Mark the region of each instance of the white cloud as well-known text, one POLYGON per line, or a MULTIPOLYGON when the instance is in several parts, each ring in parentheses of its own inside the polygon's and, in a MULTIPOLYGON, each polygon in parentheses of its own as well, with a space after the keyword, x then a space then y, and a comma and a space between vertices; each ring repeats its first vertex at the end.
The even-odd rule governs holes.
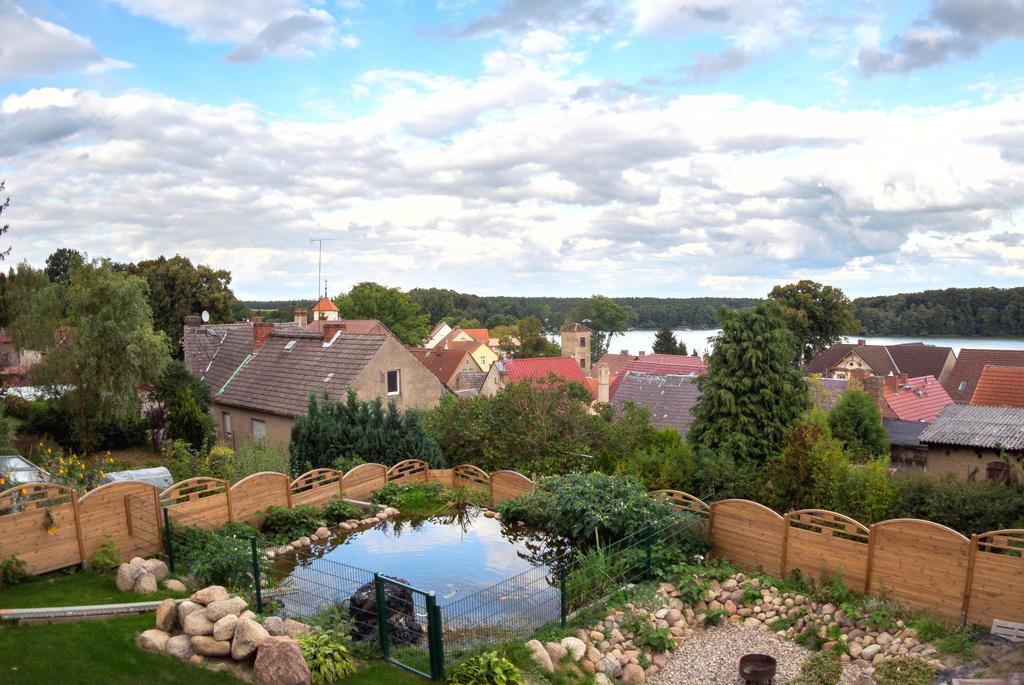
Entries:
POLYGON ((9 0, 0 0, 0 79, 52 74, 65 71, 84 71, 88 73, 98 73, 112 69, 129 67, 127 63, 102 57, 89 40, 72 32, 66 28, 32 15, 9 0))

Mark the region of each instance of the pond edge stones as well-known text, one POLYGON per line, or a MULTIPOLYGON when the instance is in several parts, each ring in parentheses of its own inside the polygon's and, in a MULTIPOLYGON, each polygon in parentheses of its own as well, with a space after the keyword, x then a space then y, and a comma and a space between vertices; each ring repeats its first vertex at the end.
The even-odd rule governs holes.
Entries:
MULTIPOLYGON (((309 546, 315 543, 328 541, 332 536, 331 530, 328 526, 322 525, 309 535, 300 537, 290 543, 265 549, 262 554, 268 559, 273 559, 279 556, 285 555, 309 546)), ((374 515, 359 519, 351 519, 338 523, 334 527, 338 532, 346 533, 375 525, 390 518, 398 516, 402 513, 394 507, 382 507, 374 515)))

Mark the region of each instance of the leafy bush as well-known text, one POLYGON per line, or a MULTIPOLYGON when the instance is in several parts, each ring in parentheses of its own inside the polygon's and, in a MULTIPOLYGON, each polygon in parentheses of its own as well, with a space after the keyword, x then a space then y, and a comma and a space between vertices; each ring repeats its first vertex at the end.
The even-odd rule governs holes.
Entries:
MULTIPOLYGON (((20 432, 31 435, 48 436, 65 449, 70 450, 78 450, 80 446, 72 434, 72 418, 65 398, 60 397, 52 399, 31 401, 25 405, 25 419, 20 432)), ((123 449, 147 444, 147 432, 148 424, 140 415, 133 418, 105 419, 97 424, 92 447, 92 451, 123 449)))
POLYGON ((499 508, 504 520, 524 522, 546 533, 566 539, 575 545, 591 544, 596 534, 600 540, 612 542, 649 527, 659 527, 677 515, 669 503, 649 497, 642 484, 632 476, 612 476, 596 473, 549 477, 542 480, 534 491, 503 503, 499 508))
POLYGON ((212 415, 202 406, 196 397, 191 385, 184 385, 178 392, 174 400, 168 408, 166 433, 168 438, 172 440, 184 440, 195 450, 203 450, 212 440, 214 433, 214 423, 212 415))
POLYGON ((838 651, 818 652, 812 654, 802 663, 800 672, 792 682, 792 685, 837 685, 842 677, 843 670, 838 651))
POLYGON ((935 669, 922 659, 903 656, 897 656, 886 660, 879 664, 875 669, 873 676, 877 685, 930 685, 935 679, 935 669))
POLYGON ((673 431, 678 440, 669 442, 663 441, 659 444, 640 450, 630 458, 618 463, 617 473, 634 476, 642 482, 647 490, 676 489, 688 490, 694 473, 694 457, 692 448, 687 444, 673 431))
POLYGON ((489 492, 487 490, 477 487, 460 486, 455 488, 447 490, 445 494, 445 504, 448 509, 454 511, 462 511, 468 508, 475 507, 481 507, 489 504, 490 500, 489 492))
POLYGON ((673 639, 671 631, 667 628, 655 628, 647 624, 639 633, 634 636, 633 641, 636 646, 641 647, 647 647, 656 652, 667 652, 675 648, 675 643, 673 639))
POLYGON ((966 481, 950 476, 940 477, 924 473, 916 474, 899 473, 892 479, 895 488, 894 501, 887 516, 894 518, 921 518, 945 525, 966 535, 1014 527, 1024 519, 1024 487, 985 480, 966 481))
POLYGON ((355 664, 343 640, 335 635, 332 631, 317 630, 299 637, 299 644, 301 652, 310 670, 310 681, 312 685, 330 685, 339 681, 355 672, 355 664))
POLYGON ((507 659, 501 656, 495 651, 480 654, 466 659, 457 665, 448 676, 448 685, 524 685, 524 679, 518 668, 507 659))
POLYGON ((917 633, 917 638, 922 642, 933 642, 945 637, 949 634, 950 630, 940 622, 930 618, 924 617, 919 617, 911 622, 910 625, 917 633))
POLYGON ((894 496, 894 487, 888 471, 890 465, 888 457, 869 460, 863 464, 851 464, 845 471, 837 489, 835 504, 830 508, 857 520, 866 525, 885 519, 891 509, 894 496))
POLYGON ((118 549, 111 535, 108 534, 104 536, 104 541, 94 553, 90 561, 90 569, 100 573, 107 573, 117 568, 122 562, 122 558, 118 549))
POLYGON ((439 483, 412 483, 402 484, 394 482, 390 482, 372 494, 371 501, 377 504, 398 508, 405 514, 413 516, 427 516, 437 513, 447 507, 447 498, 444 487, 439 483))
POLYGON ((772 504, 781 511, 809 508, 826 508, 835 500, 836 492, 848 466, 840 441, 833 438, 825 415, 819 410, 813 408, 798 420, 789 435, 781 456, 770 458, 767 463, 766 474, 772 485, 772 504))
POLYGON ((883 426, 881 413, 876 402, 864 389, 852 387, 843 392, 828 414, 828 421, 834 437, 843 443, 844 449, 851 459, 860 462, 889 455, 889 443, 887 434, 883 426))
POLYGON ((318 510, 308 505, 298 505, 291 509, 279 506, 270 506, 262 515, 262 529, 265 536, 274 544, 285 544, 303 536, 307 536, 315 531, 322 521, 322 516, 318 510))
MULTIPOLYGON (((192 574, 200 586, 215 584, 238 590, 253 587, 253 571, 251 541, 245 537, 234 537, 234 532, 240 529, 231 527, 215 531, 205 531, 196 527, 173 527, 172 532, 172 541, 177 564, 188 573, 192 574)), ((260 572, 265 575, 269 570, 269 562, 259 554, 260 572)))
POLYGON ((28 418, 28 401, 14 394, 8 394, 3 397, 4 413, 6 416, 18 419, 23 421, 28 418))
POLYGON ((255 441, 247 440, 234 451, 231 479, 236 481, 253 474, 263 472, 270 472, 289 473, 289 459, 286 447, 267 440, 261 441, 255 441))
POLYGON ((324 504, 320 511, 322 518, 329 524, 333 524, 350 519, 363 517, 363 512, 355 505, 347 501, 341 496, 336 496, 324 504))
POLYGON ((711 610, 705 613, 704 624, 707 626, 717 626, 730 614, 726 611, 721 609, 711 610))
POLYGON ((938 641, 936 645, 939 651, 945 654, 953 655, 958 657, 962 660, 967 660, 973 657, 976 651, 977 645, 974 639, 973 631, 969 628, 954 630, 938 641))
POLYGON ((13 585, 22 582, 28 578, 27 565, 23 560, 19 559, 15 554, 0 562, 0 587, 7 585, 13 585))

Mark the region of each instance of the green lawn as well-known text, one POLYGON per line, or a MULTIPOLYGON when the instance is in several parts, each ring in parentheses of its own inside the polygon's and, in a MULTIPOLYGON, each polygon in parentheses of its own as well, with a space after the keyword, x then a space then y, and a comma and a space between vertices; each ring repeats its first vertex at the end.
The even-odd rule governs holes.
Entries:
MULTIPOLYGON (((212 671, 165 656, 143 651, 133 643, 136 634, 153 626, 153 616, 148 614, 95 621, 27 626, 0 625, 0 681, 6 685, 50 683, 102 683, 106 685, 182 685, 237 685, 242 682, 231 674, 212 671)), ((371 664, 343 682, 347 685, 425 685, 428 681, 380 662, 371 664)))
POLYGON ((0 608, 30 608, 108 604, 158 600, 168 597, 180 597, 186 595, 179 593, 173 593, 162 589, 155 593, 147 595, 140 595, 129 592, 125 593, 117 590, 114 574, 102 574, 80 571, 68 573, 62 571, 35 577, 18 585, 0 587, 0 608))

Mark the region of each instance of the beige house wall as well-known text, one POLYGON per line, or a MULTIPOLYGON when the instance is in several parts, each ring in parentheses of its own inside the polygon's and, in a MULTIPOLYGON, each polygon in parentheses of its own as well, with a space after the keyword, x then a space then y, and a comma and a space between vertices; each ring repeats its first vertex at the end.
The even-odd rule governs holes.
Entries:
POLYGON ((562 355, 574 358, 583 370, 585 375, 589 375, 591 370, 591 355, 592 333, 587 331, 579 332, 563 331, 561 334, 561 343, 562 355))
POLYGON ((371 400, 379 396, 386 402, 393 399, 400 409, 427 409, 435 407, 446 391, 442 382, 399 342, 394 338, 389 336, 370 362, 354 381, 353 386, 360 399, 371 400), (387 395, 387 372, 391 370, 400 370, 400 392, 396 395, 387 395))
POLYGON ((494 363, 499 360, 498 354, 488 346, 481 343, 478 347, 471 351, 470 354, 477 367, 476 371, 490 371, 494 363))
POLYGON ((463 358, 461 363, 450 377, 443 382, 453 389, 460 372, 478 372, 481 370, 479 366, 474 360, 468 352, 463 358))
POLYGON ((210 405, 210 411, 214 418, 216 425, 216 439, 235 449, 240 447, 245 443, 253 440, 253 419, 264 421, 266 428, 266 437, 267 441, 275 444, 282 445, 286 448, 290 441, 293 418, 259 412, 216 403, 210 405), (225 433, 225 424, 224 417, 225 413, 230 415, 232 432, 230 436, 225 433))
POLYGON ((484 380, 479 390, 480 396, 494 396, 499 390, 503 388, 505 384, 504 380, 499 372, 497 366, 492 366, 484 380))
POLYGON ((945 363, 937 380, 944 386, 955 365, 956 359, 952 351, 948 355, 945 363))
MULTIPOLYGON (((938 445, 931 445, 927 453, 927 463, 925 469, 930 474, 944 475, 951 474, 963 480, 969 479, 972 475, 977 480, 987 480, 987 469, 990 463, 1000 461, 999 453, 995 450, 958 447, 946 447, 938 445)), ((1024 475, 1024 468, 1021 464, 1020 455, 1010 457, 1020 479, 1024 475)))

